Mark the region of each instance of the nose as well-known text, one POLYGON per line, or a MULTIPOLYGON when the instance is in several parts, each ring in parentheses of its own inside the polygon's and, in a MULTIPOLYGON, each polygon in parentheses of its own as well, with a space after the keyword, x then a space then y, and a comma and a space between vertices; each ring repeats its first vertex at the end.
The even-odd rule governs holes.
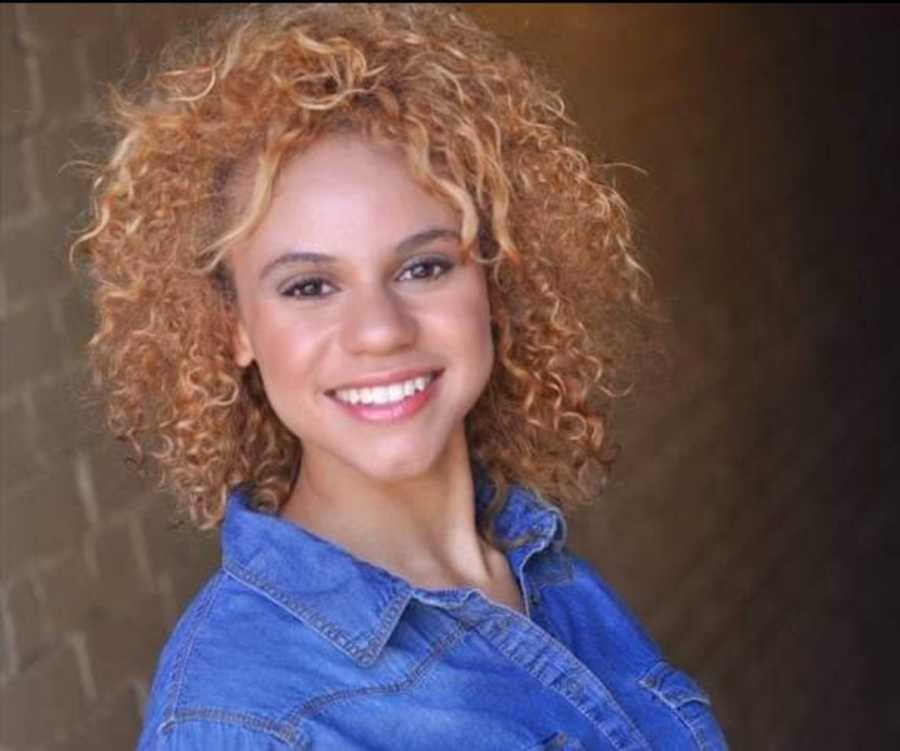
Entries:
POLYGON ((417 324, 402 300, 391 290, 375 284, 373 287, 358 291, 354 296, 342 330, 343 345, 348 352, 355 354, 384 354, 410 346, 415 340, 417 332, 417 324))

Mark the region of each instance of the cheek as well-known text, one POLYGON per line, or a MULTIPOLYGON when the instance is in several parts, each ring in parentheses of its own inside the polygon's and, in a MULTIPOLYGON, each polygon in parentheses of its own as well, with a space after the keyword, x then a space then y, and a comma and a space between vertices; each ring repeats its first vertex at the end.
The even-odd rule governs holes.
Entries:
POLYGON ((492 352, 493 352, 493 342, 492 331, 491 312, 487 282, 485 278, 483 269, 478 269, 478 290, 474 304, 477 312, 478 321, 483 334, 487 339, 492 352))
POLYGON ((315 333, 311 336, 300 332, 295 322, 279 320, 277 316, 268 316, 257 320, 251 332, 256 359, 268 394, 273 402, 277 400, 277 391, 284 389, 286 385, 298 386, 314 376, 312 369, 316 359, 315 353, 317 345, 315 333))
POLYGON ((480 302, 473 318, 473 327, 477 332, 477 340, 481 347, 484 358, 492 363, 494 354, 494 346, 491 325, 490 307, 485 296, 480 302))
POLYGON ((492 369, 494 354, 494 346, 491 325, 490 307, 484 280, 479 278, 471 287, 467 294, 462 297, 460 308, 457 312, 457 326, 451 326, 457 333, 460 347, 468 351, 480 366, 477 370, 489 373, 492 369))

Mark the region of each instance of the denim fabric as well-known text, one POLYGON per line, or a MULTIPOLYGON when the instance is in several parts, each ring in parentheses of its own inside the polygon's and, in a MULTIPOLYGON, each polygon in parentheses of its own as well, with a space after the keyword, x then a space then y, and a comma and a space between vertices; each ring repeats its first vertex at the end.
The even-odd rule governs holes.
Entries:
MULTIPOLYGON (((161 656, 146 712, 139 750, 275 749, 528 751, 540 750, 726 749, 725 741, 710 708, 710 699, 688 675, 669 664, 616 595, 588 565, 564 548, 565 524, 561 515, 531 492, 516 485, 494 527, 505 538, 530 537, 507 555, 528 609, 526 616, 494 603, 472 589, 422 590, 281 518, 253 510, 248 494, 238 489, 231 494, 222 531, 223 563, 180 619, 161 656)), ((477 503, 480 512, 493 489, 476 470, 477 503)))

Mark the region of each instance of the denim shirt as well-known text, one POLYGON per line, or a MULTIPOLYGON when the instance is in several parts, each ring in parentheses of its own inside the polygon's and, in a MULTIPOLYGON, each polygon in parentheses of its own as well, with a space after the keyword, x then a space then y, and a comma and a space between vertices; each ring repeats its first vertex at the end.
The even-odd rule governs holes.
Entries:
MULTIPOLYGON (((139 751, 186 751, 216 749, 456 750, 475 751, 700 749, 710 751, 727 748, 706 694, 688 675, 670 665, 608 585, 584 562, 564 548, 566 528, 561 513, 524 488, 514 485, 494 528, 504 538, 530 537, 506 554, 528 611, 524 615, 487 599, 476 589, 429 590, 417 587, 278 516, 254 510, 247 492, 231 492, 222 531, 222 566, 185 611, 162 652, 146 710, 139 751)), ((493 490, 476 472, 476 501, 479 514, 493 490)))

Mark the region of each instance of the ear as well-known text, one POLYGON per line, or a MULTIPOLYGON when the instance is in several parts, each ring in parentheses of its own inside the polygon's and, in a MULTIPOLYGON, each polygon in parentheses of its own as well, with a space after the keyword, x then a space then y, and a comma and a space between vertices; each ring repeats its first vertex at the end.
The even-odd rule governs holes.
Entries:
POLYGON ((236 318, 233 336, 234 359, 237 365, 242 368, 246 368, 252 363, 255 358, 249 336, 246 328, 239 314, 236 318))

